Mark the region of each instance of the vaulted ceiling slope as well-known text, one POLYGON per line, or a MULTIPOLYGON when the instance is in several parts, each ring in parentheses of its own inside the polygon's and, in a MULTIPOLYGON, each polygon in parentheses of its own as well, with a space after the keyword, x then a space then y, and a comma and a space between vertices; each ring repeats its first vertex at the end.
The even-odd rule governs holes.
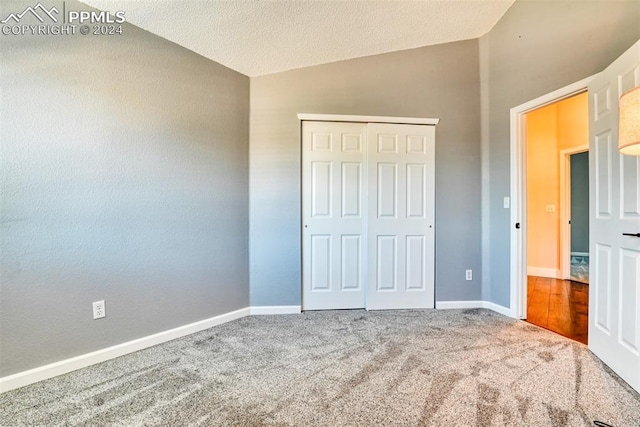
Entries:
POLYGON ((516 0, 236 0, 190 0, 186 1, 164 0, 147 1, 133 0, 83 0, 90 6, 107 11, 125 10, 127 21, 250 77, 370 55, 480 37, 489 31, 516 0))

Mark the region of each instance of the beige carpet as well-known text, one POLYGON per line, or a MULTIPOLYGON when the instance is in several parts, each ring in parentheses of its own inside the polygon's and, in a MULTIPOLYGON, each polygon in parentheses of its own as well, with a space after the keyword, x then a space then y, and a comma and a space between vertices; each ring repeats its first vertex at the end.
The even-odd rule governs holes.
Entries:
POLYGON ((511 320, 489 310, 473 310, 369 312, 359 311, 310 312, 298 315, 249 317, 73 373, 0 395, 0 426, 108 425, 135 426, 149 425, 264 426, 592 426, 595 419, 617 427, 640 426, 640 396, 595 358, 585 346, 524 322, 511 320))

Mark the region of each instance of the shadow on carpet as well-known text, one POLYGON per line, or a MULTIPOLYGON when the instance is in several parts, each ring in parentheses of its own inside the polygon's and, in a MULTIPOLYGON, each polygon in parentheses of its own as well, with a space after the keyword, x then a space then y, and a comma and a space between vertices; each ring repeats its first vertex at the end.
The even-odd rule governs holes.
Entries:
POLYGON ((582 345, 532 325, 482 309, 465 310, 430 310, 373 312, 355 311, 309 312, 297 315, 247 317, 142 351, 0 395, 0 426, 106 425, 139 426, 495 426, 592 426, 595 419, 619 427, 640 425, 640 397, 582 345))

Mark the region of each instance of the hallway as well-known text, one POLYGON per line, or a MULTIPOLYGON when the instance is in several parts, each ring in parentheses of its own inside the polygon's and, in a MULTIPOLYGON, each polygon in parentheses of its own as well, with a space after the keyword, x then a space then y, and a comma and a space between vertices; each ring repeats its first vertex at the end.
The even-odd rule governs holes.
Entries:
POLYGON ((529 276, 528 281, 527 308, 527 321, 567 337, 586 344, 588 332, 588 304, 589 290, 587 284, 566 280, 529 276))

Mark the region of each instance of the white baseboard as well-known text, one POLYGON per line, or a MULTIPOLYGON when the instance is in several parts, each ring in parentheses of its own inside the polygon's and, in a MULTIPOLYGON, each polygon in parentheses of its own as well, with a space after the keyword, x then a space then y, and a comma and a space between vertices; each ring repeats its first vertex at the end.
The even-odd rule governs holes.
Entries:
POLYGON ((156 345, 191 334, 234 320, 251 315, 293 314, 301 313, 301 306, 258 306, 245 308, 179 327, 82 355, 14 374, 0 379, 0 393, 8 391, 83 368, 156 345))
POLYGON ((113 346, 43 366, 0 378, 0 393, 8 391, 86 367, 137 351, 219 325, 237 319, 248 316, 250 312, 249 307, 235 311, 151 335, 113 346))
POLYGON ((476 301, 436 301, 436 309, 460 309, 479 308, 483 308, 482 305, 483 301, 478 300, 476 301))
POLYGON ((560 271, 557 269, 544 268, 536 267, 527 267, 527 276, 533 276, 549 278, 560 278, 560 271))
POLYGON ((515 318, 513 314, 511 309, 495 303, 488 301, 482 301, 483 305, 483 308, 489 309, 494 311, 505 316, 515 318))
POLYGON ((460 309, 483 308, 489 309, 503 315, 510 317, 515 318, 512 313, 511 309, 497 304, 489 301, 476 300, 474 301, 436 301, 436 309, 460 309))
POLYGON ((265 315, 288 314, 297 314, 301 313, 301 306, 297 305, 292 305, 290 306, 253 306, 249 308, 250 312, 249 315, 265 315))
MULTIPOLYGON (((252 315, 296 314, 301 312, 301 306, 291 305, 293 306, 255 306, 241 309, 141 338, 43 366, 0 378, 0 393, 2 393, 99 363, 191 334, 240 318, 252 315)), ((437 309, 470 308, 487 308, 507 316, 513 317, 510 309, 487 301, 443 301, 435 303, 437 309)))
POLYGON ((573 256, 586 256, 588 257, 590 255, 589 252, 571 252, 570 255, 573 256))

